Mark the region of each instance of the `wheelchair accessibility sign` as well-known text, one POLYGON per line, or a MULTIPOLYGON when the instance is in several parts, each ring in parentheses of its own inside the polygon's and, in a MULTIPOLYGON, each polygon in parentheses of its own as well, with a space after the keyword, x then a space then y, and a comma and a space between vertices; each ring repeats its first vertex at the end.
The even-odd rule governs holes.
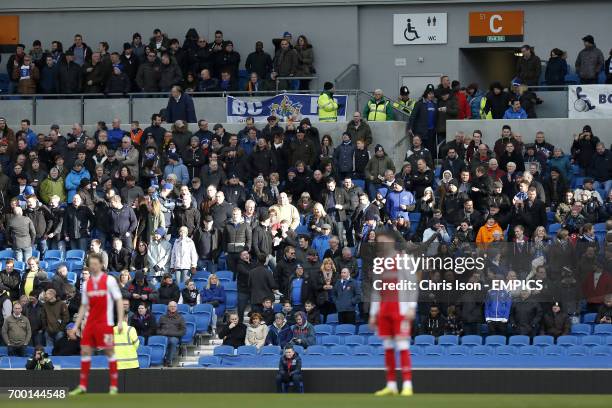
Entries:
POLYGON ((568 87, 568 118, 578 119, 597 118, 608 118, 612 117, 612 85, 573 85, 568 87))
POLYGON ((419 13, 417 14, 393 14, 393 45, 434 44, 447 44, 447 13, 419 13))

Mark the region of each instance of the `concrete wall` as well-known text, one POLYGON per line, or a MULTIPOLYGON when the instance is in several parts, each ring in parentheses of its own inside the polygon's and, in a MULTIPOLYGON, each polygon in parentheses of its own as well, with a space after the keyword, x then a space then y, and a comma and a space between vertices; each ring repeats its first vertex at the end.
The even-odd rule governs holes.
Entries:
MULTIPOLYGON (((373 144, 370 149, 373 150, 374 145, 379 144, 383 145, 388 155, 393 159, 395 164, 398 169, 401 167, 405 154, 409 147, 409 140, 406 136, 406 122, 391 121, 389 122, 378 122, 370 123, 373 134, 373 144)), ((319 131, 321 137, 326 134, 331 135, 335 145, 339 144, 342 133, 346 130, 347 122, 338 122, 336 123, 314 123, 314 125, 319 131)), ((236 133, 245 127, 243 124, 227 123, 223 126, 229 133, 236 133)), ((31 127, 35 132, 48 134, 50 125, 35 125, 31 127)), ((60 124, 60 131, 65 134, 71 131, 71 124, 60 124)), ((87 133, 92 135, 96 129, 95 125, 85 125, 84 128, 87 133)), ((189 129, 195 132, 198 127, 194 124, 190 124, 189 129)), ((129 130, 130 124, 123 124, 122 129, 129 130)), ((147 126, 148 121, 142 123, 142 128, 147 126)), ((255 124, 259 128, 263 128, 264 124, 255 124)), ((168 130, 171 125, 164 125, 168 130)))
MULTIPOLYGON (((244 62, 256 40, 263 40, 268 53, 272 51, 271 39, 289 30, 295 37, 303 33, 309 37, 315 48, 315 65, 320 79, 312 87, 320 86, 322 81, 333 79, 352 63, 360 64, 360 88, 370 90, 379 87, 393 99, 398 90, 401 75, 447 74, 465 83, 478 80, 477 74, 462 55, 461 48, 506 47, 519 47, 520 43, 470 44, 468 37, 468 15, 470 11, 525 10, 525 42, 535 47, 537 54, 545 60, 553 47, 567 49, 571 66, 582 45, 580 38, 591 33, 605 54, 612 46, 608 28, 609 18, 612 13, 612 2, 599 0, 572 1, 528 1, 520 2, 498 1, 407 1, 385 0, 377 2, 359 0, 343 6, 321 6, 318 1, 293 8, 303 2, 292 0, 279 6, 268 0, 257 2, 259 8, 247 8, 256 0, 224 2, 217 0, 199 2, 188 0, 173 3, 171 9, 161 0, 136 1, 132 0, 118 0, 112 4, 118 11, 106 11, 107 1, 97 0, 86 3, 69 0, 40 0, 29 2, 6 0, 0 3, 0 13, 17 13, 21 15, 20 40, 28 45, 40 38, 46 48, 54 38, 69 46, 75 33, 83 33, 89 46, 106 39, 115 51, 137 31, 147 38, 156 26, 182 41, 188 27, 193 27, 210 39, 217 28, 223 30, 227 39, 232 39, 244 62), (448 12, 448 45, 412 45, 393 46, 392 23, 393 13, 448 12), (406 67, 394 67, 395 58, 407 58, 406 67), (417 57, 423 57, 425 62, 417 63, 417 57)), ((325 1, 325 5, 347 3, 339 1, 325 1)), ((421 89, 413 89, 413 95, 420 93, 421 89)))
POLYGON ((502 126, 506 124, 512 127, 513 132, 517 132, 521 134, 525 143, 534 143, 536 132, 541 131, 545 132, 545 139, 555 146, 561 147, 566 154, 569 154, 571 146, 573 142, 573 135, 581 132, 583 126, 588 125, 592 127, 594 133, 608 148, 612 140, 610 133, 612 126, 612 118, 610 119, 592 119, 588 120, 576 119, 538 119, 516 120, 479 120, 447 121, 447 139, 451 141, 457 131, 462 131, 470 135, 474 130, 478 129, 482 131, 485 143, 492 147, 494 143, 500 136, 502 126))
MULTIPOLYGON (((149 123, 152 113, 156 113, 167 106, 168 98, 164 97, 145 98, 135 97, 131 100, 127 98, 100 98, 82 99, 78 98, 70 99, 36 98, 35 104, 31 99, 8 99, 0 100, 0 115, 8 118, 9 122, 13 123, 28 117, 35 124, 46 125, 56 123, 68 123, 81 122, 85 124, 94 124, 101 120, 109 122, 114 118, 118 118, 127 123, 134 119, 142 123, 149 123), (130 103, 132 109, 130 117, 130 103), (84 118, 81 117, 84 112, 84 118)), ((207 119, 210 123, 226 122, 226 97, 194 97, 195 112, 198 119, 207 119)), ((357 107, 357 98, 355 94, 350 94, 347 100, 347 117, 351 117, 352 113, 357 107)), ((238 97, 247 101, 267 98, 267 96, 258 97, 238 97)))

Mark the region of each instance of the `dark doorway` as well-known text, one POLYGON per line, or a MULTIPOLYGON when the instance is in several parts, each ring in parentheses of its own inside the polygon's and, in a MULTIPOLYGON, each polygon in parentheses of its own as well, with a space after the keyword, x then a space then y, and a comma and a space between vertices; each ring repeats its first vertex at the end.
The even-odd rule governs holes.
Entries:
POLYGON ((460 53, 459 70, 461 85, 466 86, 471 83, 475 83, 479 84, 482 90, 488 89, 492 82, 499 81, 505 87, 509 86, 511 81, 515 75, 517 57, 518 48, 500 47, 494 48, 462 48, 460 53))

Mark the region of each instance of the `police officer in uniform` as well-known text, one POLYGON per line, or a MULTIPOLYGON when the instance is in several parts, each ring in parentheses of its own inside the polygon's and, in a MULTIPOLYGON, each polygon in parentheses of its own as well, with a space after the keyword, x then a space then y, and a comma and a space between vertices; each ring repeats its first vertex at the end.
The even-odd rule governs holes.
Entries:
POLYGON ((400 89, 398 99, 393 103, 393 107, 403 112, 408 115, 412 113, 416 100, 409 97, 410 92, 407 86, 402 86, 400 89))

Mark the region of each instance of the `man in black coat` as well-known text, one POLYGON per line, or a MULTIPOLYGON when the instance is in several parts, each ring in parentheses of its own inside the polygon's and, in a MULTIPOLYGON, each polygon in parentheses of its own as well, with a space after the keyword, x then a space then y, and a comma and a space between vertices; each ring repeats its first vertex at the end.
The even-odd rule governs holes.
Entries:
POLYGON ((222 240, 221 231, 213 226, 213 218, 209 215, 205 215, 200 225, 193 232, 193 239, 199 259, 198 264, 198 268, 204 268, 208 271, 212 272, 216 272, 216 262, 221 251, 222 240))
POLYGON ((120 272, 124 270, 128 270, 130 266, 131 262, 131 252, 124 247, 123 246, 121 237, 115 237, 112 242, 112 249, 109 254, 109 260, 108 269, 111 271, 120 272))
POLYGON ((217 191, 215 197, 215 203, 210 208, 210 212, 213 218, 213 224, 215 228, 223 229, 228 221, 231 219, 233 206, 225 200, 225 194, 221 191, 217 191))
POLYGON ((524 204, 525 233, 528 237, 532 237, 533 233, 538 226, 542 226, 547 227, 547 217, 545 205, 541 200, 537 199, 537 191, 535 187, 529 187, 527 194, 527 199, 524 204))
POLYGON ((259 79, 262 80, 269 77, 269 73, 271 72, 272 68, 272 59, 270 55, 263 50, 263 42, 257 41, 255 45, 255 51, 248 55, 245 63, 245 67, 248 73, 250 74, 254 72, 257 74, 259 79))
POLYGON ((254 267, 249 273, 249 277, 248 286, 250 290, 250 294, 251 308, 252 312, 260 312, 265 298, 274 298, 274 293, 278 293, 278 285, 274 279, 273 275, 265 264, 267 258, 262 254, 260 254, 254 267))
POLYGON ((351 198, 345 189, 341 188, 336 188, 336 181, 331 177, 326 180, 327 189, 322 194, 322 203, 325 210, 335 225, 335 230, 340 240, 340 245, 345 247, 344 228, 344 222, 347 216, 346 211, 351 209, 351 198))
POLYGON ((435 146, 435 129, 437 114, 437 105, 434 99, 435 96, 433 87, 428 87, 425 91, 421 100, 417 101, 409 119, 408 127, 414 135, 419 135, 422 137, 423 143, 431 151, 437 151, 437 146, 435 146), (429 110, 433 110, 433 120, 430 120, 429 114, 429 110))
POLYGON ((245 223, 242 215, 242 211, 236 207, 232 211, 232 219, 228 222, 226 224, 223 230, 223 248, 227 255, 227 263, 228 269, 234 273, 234 280, 236 279, 237 273, 237 264, 240 257, 240 252, 251 249, 252 232, 250 227, 245 223))
POLYGON ((114 195, 110 201, 112 209, 109 213, 110 217, 109 221, 112 225, 110 232, 115 236, 120 238, 123 244, 123 247, 129 250, 133 250, 133 235, 137 228, 138 220, 132 208, 122 204, 120 196, 114 195))
POLYGON ((493 189, 493 184, 491 178, 487 174, 484 168, 478 165, 475 172, 475 177, 472 179, 470 192, 469 194, 474 202, 474 206, 478 211, 483 212, 488 209, 488 199, 493 189))
POLYGON ((171 89, 171 95, 168 100, 166 111, 166 121, 169 123, 173 123, 179 120, 181 120, 187 123, 196 123, 197 121, 193 100, 189 94, 183 92, 181 86, 173 86, 171 89))
POLYGON ((187 227, 189 237, 193 235, 194 230, 200 223, 200 211, 192 205, 192 198, 189 194, 182 197, 182 205, 178 203, 174 210, 173 215, 172 227, 173 227, 174 234, 178 235, 179 228, 183 226, 187 227))
POLYGON ((296 257, 296 253, 295 248, 291 246, 286 246, 284 252, 284 254, 282 258, 278 260, 274 273, 274 278, 280 291, 286 296, 288 296, 288 288, 291 276, 294 274, 297 263, 296 257))
POLYGON ((268 213, 263 213, 258 216, 259 223, 252 229, 252 238, 251 253, 256 260, 260 255, 264 255, 268 259, 273 257, 272 253, 273 247, 273 238, 270 229, 270 218, 268 213))
POLYGON ((520 293, 520 298, 516 301, 512 301, 512 306, 510 311, 509 322, 515 335, 522 335, 533 336, 537 334, 539 330, 539 326, 542 319, 543 312, 539 303, 528 298, 531 293, 527 290, 522 290, 520 293))
POLYGON ((58 63, 57 72, 57 83, 56 88, 59 94, 72 94, 81 92, 82 80, 82 71, 80 66, 74 62, 74 54, 70 51, 65 52, 65 61, 58 63))

